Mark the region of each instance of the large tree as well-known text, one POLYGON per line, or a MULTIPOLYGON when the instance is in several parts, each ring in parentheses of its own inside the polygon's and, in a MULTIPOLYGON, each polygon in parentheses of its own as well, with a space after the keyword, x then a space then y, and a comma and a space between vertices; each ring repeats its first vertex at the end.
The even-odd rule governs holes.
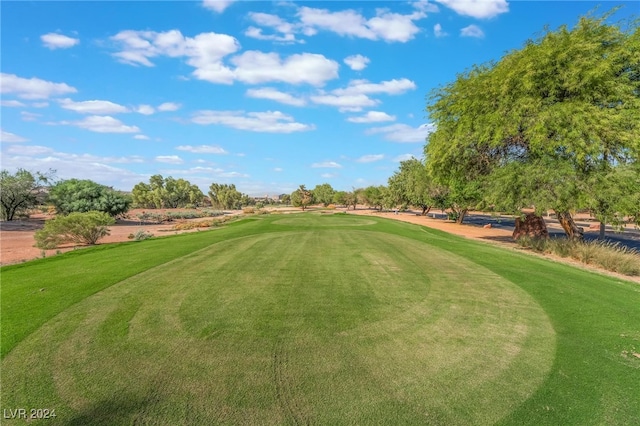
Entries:
POLYGON ((97 211, 106 213, 114 217, 124 213, 128 210, 131 204, 131 197, 113 189, 90 180, 69 179, 58 182, 50 188, 49 195, 49 200, 55 207, 57 212, 61 214, 69 214, 75 212, 82 212, 97 211))
MULTIPOLYGON (((587 206, 585 194, 588 183, 598 176, 605 176, 618 167, 635 164, 640 154, 640 34, 636 21, 625 28, 607 23, 609 14, 602 17, 583 17, 572 30, 564 26, 555 31, 547 31, 539 40, 527 42, 523 48, 509 53, 498 62, 475 67, 457 77, 456 81, 433 91, 427 110, 436 126, 426 145, 427 166, 437 181, 447 186, 471 207, 492 205, 503 210, 517 212, 524 207, 534 206, 538 213, 553 209, 568 236, 581 237, 581 231, 573 221, 571 212, 587 206)), ((599 185, 597 197, 605 199, 614 196, 606 185, 599 185)))
POLYGON ((13 175, 7 170, 0 171, 0 219, 9 221, 13 220, 16 214, 25 214, 30 209, 36 206, 44 197, 45 185, 46 187, 55 171, 50 170, 44 174, 39 172, 33 173, 24 169, 18 169, 13 175))
POLYGON ((313 195, 312 191, 306 189, 305 185, 300 185, 298 189, 294 191, 291 195, 291 202, 293 206, 297 207, 301 207, 303 211, 310 205, 314 202, 313 195))
POLYGON ((243 194, 237 190, 234 184, 223 184, 213 183, 210 185, 209 196, 213 207, 221 209, 237 209, 241 208, 243 196, 243 194))
POLYGON ((164 178, 160 174, 151 176, 148 184, 141 182, 134 186, 132 192, 133 202, 135 207, 144 208, 172 208, 195 207, 201 205, 204 199, 204 195, 197 185, 191 183, 187 180, 181 178, 175 179, 171 176, 164 178))
POLYGON ((317 186, 312 190, 313 195, 313 199, 318 203, 322 203, 326 207, 333 202, 333 198, 335 191, 329 183, 325 183, 317 186))
POLYGON ((425 164, 421 161, 415 158, 400 162, 399 170, 394 173, 388 180, 389 191, 399 204, 415 206, 422 209, 421 215, 426 215, 433 206, 443 208, 447 207, 446 200, 447 191, 442 187, 435 184, 427 171, 425 164))

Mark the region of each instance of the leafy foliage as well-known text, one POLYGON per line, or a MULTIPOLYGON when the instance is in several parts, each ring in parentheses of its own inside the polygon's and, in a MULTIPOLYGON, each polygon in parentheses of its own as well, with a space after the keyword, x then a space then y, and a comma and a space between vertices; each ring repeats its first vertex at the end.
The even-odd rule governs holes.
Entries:
POLYGON ((564 26, 555 31, 547 31, 538 41, 529 41, 522 49, 510 52, 498 62, 474 67, 451 83, 434 91, 427 109, 436 126, 425 148, 428 168, 437 182, 449 187, 451 201, 461 209, 490 205, 514 213, 526 206, 534 206, 538 212, 552 209, 564 218, 562 225, 569 236, 575 235, 576 229, 569 212, 587 206, 597 210, 599 203, 604 209, 600 217, 611 217, 610 206, 626 207, 616 201, 614 186, 598 184, 616 168, 637 163, 640 153, 640 121, 636 118, 640 105, 640 33, 635 22, 625 29, 605 23, 609 15, 597 18, 584 16, 572 30, 564 26))
POLYGON ((59 216, 46 222, 43 229, 36 231, 35 236, 37 247, 43 249, 52 249, 69 242, 92 245, 96 244, 98 240, 105 236, 109 235, 108 226, 115 224, 115 220, 105 212, 92 211, 90 212, 75 212, 65 216, 59 216))
POLYGON ((49 181, 54 172, 51 170, 45 174, 38 172, 34 174, 24 169, 18 169, 13 175, 7 170, 0 171, 0 219, 9 221, 13 220, 16 214, 25 214, 30 209, 36 206, 44 197, 44 187, 49 181))
POLYGON ((170 176, 164 179, 161 175, 152 175, 148 184, 141 182, 134 186, 132 193, 134 206, 141 208, 180 208, 190 206, 200 206, 204 200, 204 195, 197 185, 193 184, 186 180, 181 178, 177 180, 170 176))
POLYGON ((314 202, 313 195, 312 191, 306 189, 305 185, 300 185, 298 189, 294 191, 291 195, 291 202, 293 206, 297 207, 301 207, 303 211, 310 205, 314 202))
POLYGON ((313 195, 313 199, 318 203, 322 203, 324 207, 326 207, 333 202, 333 198, 335 191, 330 184, 326 183, 317 186, 312 190, 313 195))
POLYGON ((447 200, 447 190, 443 187, 435 184, 433 180, 428 173, 425 164, 421 161, 415 158, 400 162, 400 168, 390 177, 388 182, 390 195, 395 199, 395 204, 409 205, 421 208, 424 216, 434 206, 440 208, 444 208, 448 207, 447 200))
POLYGON ((248 198, 250 198, 237 190, 234 184, 221 184, 213 183, 210 185, 209 196, 213 207, 221 209, 239 209, 243 204, 243 199, 245 203, 249 203, 248 198))
POLYGON ((55 206, 56 210, 59 214, 66 214, 77 212, 102 211, 114 217, 127 212, 131 204, 131 198, 123 194, 108 187, 89 180, 70 179, 59 182, 50 189, 49 198, 50 202, 55 206))

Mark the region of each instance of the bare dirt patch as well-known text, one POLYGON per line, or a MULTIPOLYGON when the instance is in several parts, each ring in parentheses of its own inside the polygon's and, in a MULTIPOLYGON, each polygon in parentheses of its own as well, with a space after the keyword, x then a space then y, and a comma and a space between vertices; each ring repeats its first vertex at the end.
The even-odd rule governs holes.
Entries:
MULTIPOLYGON (((46 257, 84 247, 71 244, 51 250, 42 250, 34 246, 35 242, 34 235, 35 231, 42 228, 46 220, 50 219, 54 216, 42 214, 33 214, 29 219, 17 220, 6 222, 0 222, 0 265, 19 263, 45 256, 46 257)), ((99 244, 130 241, 129 236, 139 230, 143 230, 152 234, 156 237, 170 235, 180 234, 188 232, 196 232, 200 229, 174 230, 174 226, 179 222, 200 221, 204 218, 194 219, 187 219, 159 224, 151 224, 142 222, 136 218, 144 210, 130 210, 125 219, 118 219, 116 225, 109 227, 110 235, 100 240, 99 244)), ((163 213, 167 211, 180 211, 172 208, 172 210, 152 210, 153 213, 163 213)), ((230 215, 241 215, 242 211, 232 211, 230 215)))

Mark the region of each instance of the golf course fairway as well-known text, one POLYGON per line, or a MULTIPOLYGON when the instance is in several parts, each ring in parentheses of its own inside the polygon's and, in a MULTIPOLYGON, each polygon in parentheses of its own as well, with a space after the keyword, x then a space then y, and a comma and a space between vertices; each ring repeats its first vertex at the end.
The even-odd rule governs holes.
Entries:
POLYGON ((2 268, 2 424, 23 424, 26 420, 9 416, 22 408, 55 410, 55 418, 34 420, 36 424, 91 425, 138 424, 484 424, 632 424, 640 420, 640 291, 639 285, 421 227, 374 217, 307 213, 254 216, 220 229, 144 241, 101 246, 2 268))

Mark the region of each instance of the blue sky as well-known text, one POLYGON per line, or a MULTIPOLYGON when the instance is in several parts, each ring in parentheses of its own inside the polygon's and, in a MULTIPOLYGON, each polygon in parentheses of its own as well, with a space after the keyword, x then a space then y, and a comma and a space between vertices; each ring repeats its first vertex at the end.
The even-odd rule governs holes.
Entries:
MULTIPOLYGON (((301 183, 311 188, 326 181, 338 189, 384 184, 403 159, 422 154, 426 136, 432 127, 424 109, 429 92, 474 64, 498 59, 506 52, 541 34, 545 25, 553 29, 563 24, 573 26, 579 17, 598 7, 598 2, 508 2, 504 0, 360 1, 282 2, 224 0, 164 2, 1 2, 1 161, 3 169, 56 170, 58 179, 84 178, 126 191, 155 174, 188 179, 206 191, 210 183, 235 183, 240 191, 255 195, 290 193, 301 183)), ((600 13, 623 4, 614 21, 639 13, 638 2, 602 2, 600 13)))

